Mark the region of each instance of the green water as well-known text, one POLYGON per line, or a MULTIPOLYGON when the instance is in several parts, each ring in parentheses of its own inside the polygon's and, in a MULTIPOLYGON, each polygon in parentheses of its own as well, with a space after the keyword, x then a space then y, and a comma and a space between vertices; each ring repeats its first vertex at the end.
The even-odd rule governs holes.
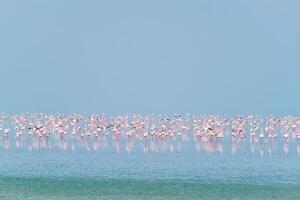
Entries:
POLYGON ((299 199, 300 195, 300 185, 286 184, 262 184, 239 182, 207 181, 175 180, 143 180, 121 179, 104 179, 82 178, 48 178, 32 177, 28 178, 24 177, 2 177, 0 180, 0 199, 13 200, 19 199, 26 200, 44 199, 49 200, 64 199, 68 200, 75 199, 73 200, 110 199, 123 200, 134 199, 142 199, 151 200, 168 199, 172 200, 177 199, 187 199, 191 200, 196 199, 286 199, 299 199))

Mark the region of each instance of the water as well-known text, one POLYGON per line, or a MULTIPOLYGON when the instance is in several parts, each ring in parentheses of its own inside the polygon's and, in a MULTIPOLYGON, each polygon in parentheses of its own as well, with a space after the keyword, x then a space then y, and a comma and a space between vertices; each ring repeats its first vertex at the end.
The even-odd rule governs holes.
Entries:
POLYGON ((0 198, 7 199, 171 199, 258 199, 299 199, 300 191, 300 187, 297 185, 271 184, 264 185, 260 184, 216 181, 168 180, 145 180, 123 179, 103 179, 81 178, 74 177, 64 178, 10 178, 2 178, 0 181, 1 194, 0 198))
POLYGON ((206 148, 204 143, 198 143, 192 140, 174 142, 172 151, 165 148, 159 148, 152 151, 150 147, 145 149, 145 142, 134 139, 129 146, 125 139, 120 140, 119 149, 110 138, 104 143, 99 143, 96 149, 93 140, 73 143, 69 139, 64 147, 52 141, 51 148, 47 147, 27 149, 29 141, 23 141, 23 146, 17 148, 13 138, 11 138, 9 148, 5 149, 5 141, 1 137, 0 162, 0 199, 300 199, 300 157, 297 151, 298 141, 291 141, 288 145, 288 153, 286 143, 279 139, 272 142, 252 144, 248 141, 240 144, 234 144, 224 138, 222 143, 218 144, 222 151, 214 151, 206 148))

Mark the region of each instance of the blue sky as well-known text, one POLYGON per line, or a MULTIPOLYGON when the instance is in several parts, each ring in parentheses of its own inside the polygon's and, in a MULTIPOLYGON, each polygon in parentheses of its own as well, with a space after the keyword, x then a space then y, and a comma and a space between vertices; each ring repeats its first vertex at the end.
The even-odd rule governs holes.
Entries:
POLYGON ((233 115, 249 113, 282 115, 289 114, 300 115, 300 54, 299 1, 260 0, 224 1, 205 0, 201 1, 122 1, 30 0, 26 1, 2 0, 0 4, 0 98, 0 110, 9 113, 31 112, 92 113, 107 113, 112 115, 126 113, 184 113, 233 115))

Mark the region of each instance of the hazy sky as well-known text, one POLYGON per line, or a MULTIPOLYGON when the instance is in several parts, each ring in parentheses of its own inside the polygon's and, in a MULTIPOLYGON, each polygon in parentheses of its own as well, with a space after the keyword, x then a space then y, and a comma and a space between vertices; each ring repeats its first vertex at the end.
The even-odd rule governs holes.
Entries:
POLYGON ((145 1, 53 0, 1 0, 0 5, 0 112, 15 113, 23 112, 102 113, 114 114, 131 113, 178 113, 191 112, 197 114, 206 114, 213 113, 225 115, 247 114, 251 113, 280 115, 287 114, 300 114, 300 1, 264 0, 253 0, 219 1, 209 0, 181 1, 169 0, 145 1))

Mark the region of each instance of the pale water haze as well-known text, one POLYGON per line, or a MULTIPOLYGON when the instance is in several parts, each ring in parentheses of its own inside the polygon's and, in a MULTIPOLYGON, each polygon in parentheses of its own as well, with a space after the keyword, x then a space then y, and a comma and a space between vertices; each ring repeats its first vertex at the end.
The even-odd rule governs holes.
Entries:
POLYGON ((300 45, 299 10, 300 2, 295 0, 285 1, 274 0, 214 1, 210 0, 198 1, 87 1, 68 0, 64 1, 30 0, 26 1, 4 0, 0 2, 0 111, 11 113, 29 112, 92 113, 122 114, 127 113, 182 113, 234 115, 256 113, 266 115, 300 114, 300 95, 299 91, 300 81, 300 45))

